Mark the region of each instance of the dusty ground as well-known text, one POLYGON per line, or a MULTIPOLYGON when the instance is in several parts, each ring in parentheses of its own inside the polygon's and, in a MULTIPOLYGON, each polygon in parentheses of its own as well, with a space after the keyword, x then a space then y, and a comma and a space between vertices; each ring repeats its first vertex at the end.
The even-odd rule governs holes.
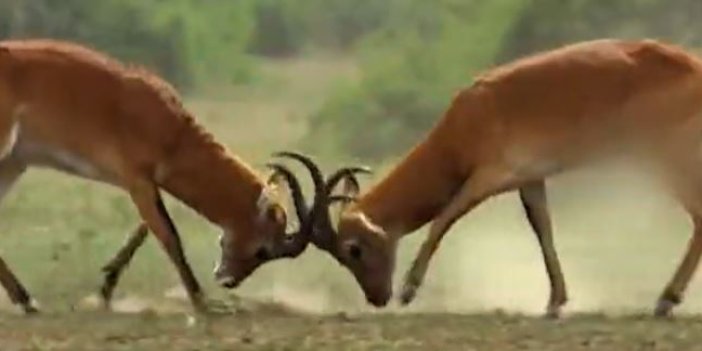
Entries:
POLYGON ((153 313, 130 314, 80 313, 38 316, 29 318, 0 316, 0 349, 4 351, 35 350, 167 350, 171 351, 190 350, 541 350, 702 350, 702 319, 683 318, 671 321, 660 321, 645 317, 608 317, 597 315, 583 315, 573 316, 557 321, 499 314, 469 315, 431 314, 336 316, 306 316, 272 312, 226 316, 189 326, 185 315, 161 316, 153 313))

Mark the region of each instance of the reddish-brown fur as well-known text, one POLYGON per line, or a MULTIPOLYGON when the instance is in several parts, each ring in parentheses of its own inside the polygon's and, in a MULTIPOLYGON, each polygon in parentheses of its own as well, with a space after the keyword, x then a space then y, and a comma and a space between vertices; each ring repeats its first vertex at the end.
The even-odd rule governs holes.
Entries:
POLYGON ((676 172, 678 177, 668 178, 675 189, 690 196, 681 199, 695 222, 695 236, 675 277, 662 295, 657 313, 667 314, 674 303, 678 302, 702 251, 702 184, 702 170, 697 154, 702 128, 702 61, 678 47, 650 40, 636 41, 599 40, 579 43, 524 58, 494 69, 477 78, 473 85, 458 93, 443 117, 392 171, 344 212, 340 219, 335 256, 352 271, 372 303, 384 306, 392 293, 391 283, 397 240, 433 219, 429 235, 406 278, 401 300, 406 303, 412 300, 442 237, 455 221, 487 198, 506 191, 519 190, 530 222, 539 237, 552 286, 549 314, 556 315, 566 300, 565 286, 551 237, 551 226, 546 203, 544 178, 603 157, 626 154, 654 161, 669 176, 676 172))
MULTIPOLYGON (((76 44, 50 40, 0 41, 0 146, 9 150, 8 155, 0 155, 0 174, 8 174, 0 179, 3 194, 28 165, 49 166, 77 175, 108 183, 124 189, 130 194, 146 224, 138 231, 143 238, 147 225, 160 240, 176 265, 195 303, 200 304, 200 289, 185 260, 177 234, 162 205, 157 189, 162 188, 225 230, 227 262, 222 262, 225 277, 240 281, 261 263, 253 255, 261 246, 270 246, 284 234, 285 215, 281 206, 271 199, 262 210, 259 202, 266 182, 241 160, 232 154, 199 125, 183 106, 174 88, 156 76, 139 67, 125 66, 110 57, 76 44)), ((28 297, 15 295, 16 302, 29 306, 28 297)), ((9 291, 18 289, 4 284, 9 291)))
POLYGON ((156 181, 168 191, 214 223, 221 225, 244 222, 256 212, 255 203, 265 182, 247 165, 230 153, 196 122, 189 112, 184 109, 174 88, 147 71, 137 67, 126 67, 106 56, 73 44, 43 40, 36 41, 0 43, 2 47, 11 50, 0 61, 1 104, 3 111, 11 111, 19 104, 31 105, 21 118, 21 132, 24 139, 39 139, 56 149, 69 150, 97 167, 108 181, 120 187, 129 187, 135 173, 142 174, 156 181), (157 168, 160 179, 156 180, 157 168))

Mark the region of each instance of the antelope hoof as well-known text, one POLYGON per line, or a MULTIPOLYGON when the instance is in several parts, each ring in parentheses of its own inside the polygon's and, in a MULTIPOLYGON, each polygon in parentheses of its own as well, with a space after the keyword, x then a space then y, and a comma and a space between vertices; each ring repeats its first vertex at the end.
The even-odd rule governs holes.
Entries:
POLYGON ((559 319, 561 314, 561 305, 553 304, 549 304, 547 307, 544 317, 548 319, 559 319))
POLYGON ((222 301, 208 298, 204 294, 200 293, 193 296, 192 301, 193 306, 195 311, 195 314, 204 317, 211 317, 225 315, 232 313, 232 308, 222 301))
POLYGON ((32 301, 31 302, 24 304, 21 305, 22 310, 25 315, 34 315, 39 313, 40 312, 38 308, 36 307, 36 303, 32 301))
POLYGON ((116 285, 119 278, 119 271, 108 266, 103 268, 104 276, 104 280, 102 285, 100 288, 100 296, 102 304, 103 309, 107 311, 111 310, 111 303, 114 290, 116 285))
POLYGON ((207 311, 207 315, 223 315, 230 314, 236 310, 233 307, 223 301, 214 299, 206 299, 207 311))
POLYGON ((100 290, 100 304, 103 310, 106 311, 111 311, 112 309, 112 292, 104 287, 103 286, 100 290))
POLYGON ((401 293, 400 298, 401 305, 405 306, 412 302, 416 296, 417 289, 419 288, 419 283, 409 280, 404 283, 401 293))
POLYGON ((672 312, 673 308, 678 304, 673 301, 668 299, 660 299, 658 302, 654 311, 654 316, 658 318, 668 318, 672 317, 672 312))

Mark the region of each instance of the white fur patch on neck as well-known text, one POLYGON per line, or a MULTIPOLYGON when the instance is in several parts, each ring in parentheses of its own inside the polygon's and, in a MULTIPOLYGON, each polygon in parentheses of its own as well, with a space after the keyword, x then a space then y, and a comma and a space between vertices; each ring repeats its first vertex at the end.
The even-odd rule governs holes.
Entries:
POLYGON ((353 214, 361 221, 362 224, 370 230, 380 235, 384 236, 386 235, 386 231, 380 226, 376 224, 362 212, 358 211, 353 214))

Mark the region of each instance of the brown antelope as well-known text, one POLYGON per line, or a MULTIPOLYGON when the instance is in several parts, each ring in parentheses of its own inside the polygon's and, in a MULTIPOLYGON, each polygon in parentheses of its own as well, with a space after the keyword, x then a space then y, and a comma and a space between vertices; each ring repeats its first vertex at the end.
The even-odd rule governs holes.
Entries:
MULTIPOLYGON (((702 129, 702 61, 680 48, 651 40, 633 41, 605 39, 574 44, 522 59, 496 68, 479 77, 472 85, 457 94, 443 117, 420 143, 382 180, 342 213, 336 231, 325 215, 313 240, 315 245, 327 251, 353 273, 371 304, 385 306, 392 294, 391 282, 398 240, 433 219, 427 236, 405 279, 400 299, 404 305, 412 301, 425 276, 430 261, 445 234, 454 222, 488 198, 512 190, 518 190, 529 221, 538 238, 551 288, 546 314, 556 317, 567 299, 565 283, 553 242, 544 181, 546 177, 610 156, 630 156, 656 166, 692 219, 694 232, 686 253, 675 274, 661 294, 655 312, 659 316, 668 315, 680 301, 702 254, 702 163, 699 152, 702 129)), ((320 200, 323 207, 328 198, 320 200)))
MULTIPOLYGON (((175 266, 194 306, 200 311, 206 310, 201 288, 185 257, 177 231, 165 208, 160 193, 162 188, 222 229, 221 243, 222 257, 215 274, 221 285, 233 288, 262 264, 273 259, 298 256, 307 246, 307 235, 286 235, 287 214, 276 194, 277 179, 291 181, 290 176, 274 176, 269 183, 206 132, 182 105, 176 91, 167 83, 143 69, 125 66, 110 57, 77 44, 48 40, 0 41, 0 198, 30 166, 48 167, 122 188, 129 194, 143 221, 126 245, 105 269, 106 278, 102 293, 107 305, 122 269, 143 241, 148 229, 155 235, 175 266)), ((36 311, 28 293, 4 262, 0 258, 0 281, 13 302, 20 305, 27 312, 36 311)), ((304 204, 298 187, 291 183, 295 205, 304 204)), ((302 226, 308 226, 306 209, 296 208, 302 226)), ((275 175, 286 170, 278 166, 275 175)))

